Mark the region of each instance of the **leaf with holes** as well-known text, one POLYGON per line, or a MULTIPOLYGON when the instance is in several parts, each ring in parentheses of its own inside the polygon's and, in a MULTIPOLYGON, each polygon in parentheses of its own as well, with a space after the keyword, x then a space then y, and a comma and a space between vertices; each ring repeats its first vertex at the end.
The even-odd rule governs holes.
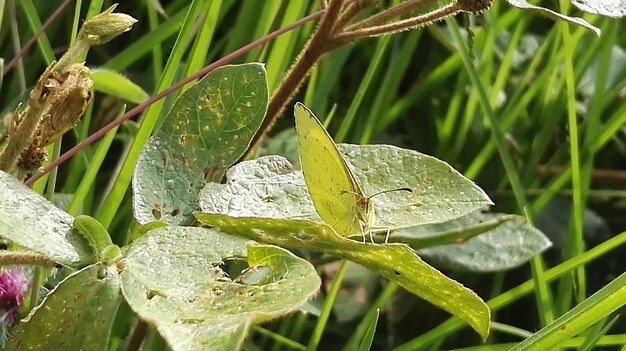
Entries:
POLYGON ((205 224, 218 228, 223 231, 260 242, 284 247, 320 251, 331 255, 345 258, 361 265, 392 281, 418 296, 462 319, 478 332, 484 340, 488 335, 490 323, 490 310, 481 298, 472 291, 423 262, 409 246, 404 244, 373 244, 356 241, 340 236, 327 225, 306 220, 294 220, 263 218, 243 217, 238 218, 220 214, 196 213, 198 220, 205 224))
POLYGON ((115 266, 107 267, 100 264, 95 264, 73 273, 64 280, 53 290, 49 293, 41 304, 31 311, 27 317, 23 320, 10 332, 11 336, 7 345, 7 350, 28 350, 32 351, 41 350, 108 350, 111 330, 121 300, 119 276, 115 266))
POLYGON ((133 177, 133 206, 136 219, 141 225, 157 220, 173 224, 188 224, 193 220, 192 212, 197 209, 198 194, 207 181, 219 181, 227 169, 242 156, 265 116, 268 94, 264 65, 254 63, 234 66, 225 66, 210 73, 180 96, 158 130, 150 139, 139 156, 133 177))
POLYGON ((274 246, 250 244, 248 240, 224 234, 214 229, 169 226, 151 230, 132 244, 127 253, 126 268, 121 277, 123 293, 132 309, 143 319, 154 324, 173 350, 234 350, 239 349, 251 325, 272 319, 296 310, 316 293, 320 285, 320 279, 312 265, 283 249, 274 246), (249 268, 238 277, 229 277, 221 266, 230 260, 247 260, 249 268))

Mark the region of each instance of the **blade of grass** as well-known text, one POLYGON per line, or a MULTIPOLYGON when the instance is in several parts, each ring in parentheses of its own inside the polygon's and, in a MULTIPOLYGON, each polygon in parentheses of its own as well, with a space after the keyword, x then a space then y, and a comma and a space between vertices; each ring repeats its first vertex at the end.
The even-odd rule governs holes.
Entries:
POLYGON ((347 268, 348 260, 342 259, 333 281, 332 285, 324 301, 321 313, 309 340, 306 350, 311 351, 317 350, 322 336, 325 329, 338 293, 343 281, 344 276, 347 268))
POLYGON ((381 62, 386 52, 390 38, 389 36, 385 36, 380 38, 379 37, 373 57, 365 74, 351 103, 346 115, 343 120, 338 131, 335 136, 336 143, 344 142, 347 138, 348 131, 349 131, 355 121, 356 115, 363 101, 363 99, 366 93, 371 86, 374 75, 382 67, 381 62))
MULTIPOLYGON (((545 272, 545 281, 550 282, 564 275, 569 273, 578 266, 586 264, 605 255, 605 254, 626 244, 626 231, 594 247, 580 255, 564 262, 550 269, 545 272)), ((394 351, 422 350, 438 340, 444 338, 465 327, 464 322, 454 317, 447 320, 435 328, 410 341, 403 344, 394 349, 394 351)), ((496 311, 511 304, 530 293, 536 288, 534 279, 531 279, 511 289, 488 301, 487 303, 491 310, 496 311)))
POLYGON ((376 330, 377 325, 379 317, 380 311, 378 308, 376 311, 375 317, 370 319, 370 322, 367 329, 363 339, 358 348, 358 351, 369 351, 371 348, 376 330))
POLYGON ((383 115, 385 115, 388 108, 397 97, 398 90, 407 71, 411 64, 411 60, 422 35, 422 31, 410 31, 402 38, 394 38, 402 47, 396 50, 392 50, 389 58, 386 71, 382 80, 381 86, 384 89, 379 89, 372 105, 369 109, 365 123, 362 123, 362 132, 358 144, 366 144, 371 142, 372 137, 382 131, 378 126, 383 115))
MULTIPOLYGON (((531 224, 532 220, 527 210, 525 195, 514 166, 504 142, 504 138, 497 118, 490 105, 484 88, 480 79, 471 62, 465 41, 463 39, 456 23, 453 19, 447 19, 446 22, 454 40, 455 40, 464 65, 476 92, 482 109, 484 113, 488 118, 491 127, 493 139, 498 151, 506 173, 514 193, 519 209, 525 216, 527 221, 531 224)), ((543 279, 543 269, 540 258, 536 256, 533 260, 532 268, 537 286, 537 301, 540 315, 546 322, 551 319, 552 313, 551 298, 546 283, 543 279)))
POLYGON ((398 286, 392 282, 388 282, 383 290, 369 308, 367 312, 363 317, 358 325, 342 349, 342 351, 348 351, 356 349, 359 342, 364 339, 370 324, 370 321, 378 315, 380 310, 389 304, 395 294, 398 290, 398 286))
MULTIPOLYGON (((300 35, 308 37, 308 33, 303 33, 303 29, 289 32, 275 40, 272 44, 271 49, 268 54, 267 63, 267 78, 269 91, 273 91, 281 80, 283 74, 289 66, 292 61, 297 43, 300 35)), ((293 22, 303 17, 309 7, 308 1, 290 1, 287 7, 281 23, 281 27, 293 22)))
MULTIPOLYGON (((98 143, 94 154, 85 173, 84 173, 80 183, 73 195, 72 200, 66 211, 72 215, 77 215, 79 212, 88 193, 93 187, 96 177, 105 158, 109 150, 111 144, 116 134, 118 127, 115 127, 108 132, 98 143)), ((126 111, 124 106, 120 111, 120 116, 126 111)))
POLYGON ((561 345, 565 341, 579 333, 598 321, 616 310, 626 304, 626 273, 623 273, 600 290, 584 301, 544 328, 511 349, 511 351, 534 350, 548 350, 555 346, 561 345))
MULTIPOLYGON (((37 33, 41 29, 42 25, 32 0, 20 0, 19 3, 23 10, 27 21, 30 26, 33 33, 37 33)), ((54 52, 50 43, 45 33, 42 33, 37 39, 37 44, 42 57, 48 66, 55 59, 54 52)))
POLYGON ((264 328, 257 326, 253 326, 253 330, 258 333, 269 337, 277 343, 285 345, 295 350, 306 350, 306 346, 303 345, 281 335, 273 332, 264 328))
MULTIPOLYGON (((159 42, 151 47, 151 55, 150 55, 152 63, 149 67, 152 69, 153 81, 159 81, 159 77, 163 74, 163 66, 164 58, 162 47, 159 42)), ((159 22, 159 15, 156 8, 153 6, 146 6, 147 17, 148 21, 148 25, 151 33, 159 30, 160 23, 159 22)))

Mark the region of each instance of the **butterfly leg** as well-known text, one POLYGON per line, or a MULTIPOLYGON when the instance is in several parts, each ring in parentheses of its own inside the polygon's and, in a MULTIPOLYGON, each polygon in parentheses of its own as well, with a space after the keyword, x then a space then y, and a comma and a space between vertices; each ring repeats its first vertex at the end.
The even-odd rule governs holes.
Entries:
MULTIPOLYGON (((364 243, 366 243, 366 239, 365 230, 363 227, 363 223, 360 220, 358 221, 359 225, 360 231, 362 235, 363 244, 364 243)), ((371 237, 371 233, 370 231, 370 235, 371 237)))

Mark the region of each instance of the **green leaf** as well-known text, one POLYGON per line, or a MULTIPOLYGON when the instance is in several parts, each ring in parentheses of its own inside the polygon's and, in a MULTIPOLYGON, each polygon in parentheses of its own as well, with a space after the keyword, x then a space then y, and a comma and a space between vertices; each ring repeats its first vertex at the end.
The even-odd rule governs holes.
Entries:
POLYGON ((235 350, 240 347, 251 324, 266 321, 294 311, 316 293, 320 285, 320 279, 312 265, 281 248, 264 245, 250 245, 247 240, 223 234, 215 230, 192 227, 162 227, 148 232, 134 242, 127 253, 125 270, 122 274, 122 290, 131 308, 145 320, 153 324, 174 350, 235 350), (250 266, 239 278, 232 279, 220 268, 226 260, 247 259, 250 266))
POLYGON ((404 244, 372 244, 355 241, 338 235, 327 225, 304 220, 293 220, 243 217, 237 218, 219 214, 195 213, 198 220, 210 226, 216 227, 225 232, 234 234, 264 243, 286 247, 313 250, 344 258, 364 266, 439 307, 461 318, 479 333, 484 340, 488 336, 490 322, 490 311, 482 299, 473 292, 422 261, 410 247, 404 244))
POLYGON ((149 94, 142 89, 142 88, 124 76, 114 71, 102 68, 92 68, 90 71, 90 76, 94 82, 94 89, 104 93, 127 101, 136 104, 142 103, 149 98, 149 94))
POLYGON ((228 66, 216 69, 182 94, 177 100, 158 131, 150 139, 139 156, 133 177, 134 202, 134 213, 139 223, 143 224, 158 220, 174 224, 189 224, 193 219, 192 212, 197 209, 198 194, 207 181, 219 181, 228 167, 238 160, 248 147, 251 139, 261 124, 266 111, 268 95, 264 67, 260 64, 246 64, 235 66, 228 66))
POLYGON ((604 287, 551 323, 516 346, 510 349, 511 351, 548 350, 563 344, 568 340, 620 308, 626 304, 626 274, 625 272, 604 287))
MULTIPOLYGON (((430 262, 438 267, 460 271, 485 272, 495 272, 510 269, 526 263, 534 256, 542 252, 551 246, 550 240, 538 229, 524 221, 522 217, 509 215, 486 213, 478 213, 453 222, 460 226, 465 226, 469 232, 473 229, 472 222, 476 228, 494 222, 500 224, 478 236, 473 237, 462 243, 435 246, 418 250, 419 255, 427 258, 430 262)), ((433 225, 426 228, 415 228, 413 235, 422 235, 431 230, 437 230, 437 225, 433 225)), ((449 225, 453 223, 445 223, 449 225)))
POLYGON ((590 30, 599 37, 602 31, 585 20, 581 18, 568 16, 552 10, 539 6, 533 5, 524 0, 506 0, 509 4, 519 9, 528 10, 549 18, 556 19, 560 19, 567 22, 577 25, 581 26, 590 30))
POLYGON ((108 350, 108 343, 111 330, 121 299, 119 278, 116 266, 106 267, 99 264, 95 264, 73 273, 64 280, 48 294, 42 303, 30 312, 27 317, 11 330, 7 350, 108 350))
MULTIPOLYGON (((374 224, 380 232, 442 222, 457 218, 492 204, 488 197, 480 188, 457 172, 444 162, 418 152, 387 145, 354 145, 340 144, 340 148, 366 195, 386 190, 408 187, 413 189, 412 193, 401 191, 387 193, 372 197, 375 218, 374 224)), ((226 214, 236 217, 298 218, 322 222, 316 213, 300 172, 295 170, 287 160, 279 156, 267 156, 254 160, 246 161, 234 166, 228 171, 226 184, 208 183, 200 194, 200 207, 205 212, 226 214)))
POLYGON ((515 215, 484 213, 477 211, 465 216, 445 222, 403 229, 395 231, 390 235, 389 241, 394 242, 406 243, 416 250, 431 247, 449 244, 456 244, 463 243, 476 236, 490 231, 495 229, 505 222, 520 218, 520 216, 515 215))
POLYGON ((92 260, 92 250, 82 236, 72 230, 73 217, 65 212, 6 173, 0 171, 0 236, 5 238, 21 246, 44 255, 50 259, 60 264, 75 268, 81 267, 92 260))

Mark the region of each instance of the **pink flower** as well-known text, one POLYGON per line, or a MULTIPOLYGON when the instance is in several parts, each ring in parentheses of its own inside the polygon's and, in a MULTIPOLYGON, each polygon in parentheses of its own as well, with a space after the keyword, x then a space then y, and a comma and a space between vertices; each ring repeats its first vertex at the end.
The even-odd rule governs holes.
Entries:
POLYGON ((24 300, 24 296, 28 288, 28 281, 25 276, 23 268, 12 268, 0 274, 0 308, 3 310, 0 316, 0 323, 7 325, 12 324, 18 316, 20 306, 21 306, 24 300))

